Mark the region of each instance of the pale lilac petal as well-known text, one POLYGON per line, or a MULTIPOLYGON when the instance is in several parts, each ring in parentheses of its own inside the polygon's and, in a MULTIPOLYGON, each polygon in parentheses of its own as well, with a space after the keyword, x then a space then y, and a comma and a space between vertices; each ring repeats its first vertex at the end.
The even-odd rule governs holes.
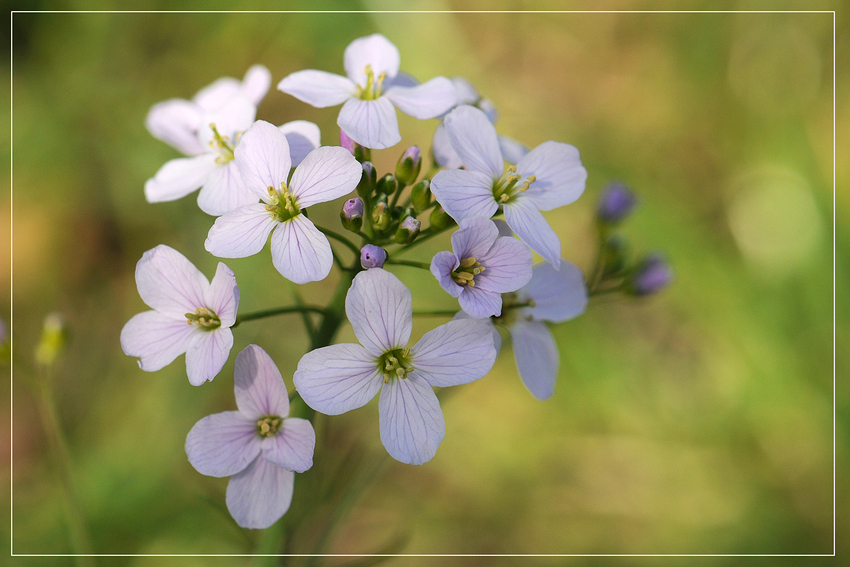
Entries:
POLYGON ((455 89, 459 105, 474 105, 479 100, 480 96, 478 92, 472 84, 467 80, 461 77, 453 77, 451 80, 455 89))
POLYGON ((426 119, 438 117, 453 107, 457 102, 455 90, 450 80, 444 77, 437 77, 415 87, 405 87, 395 86, 388 89, 385 94, 399 110, 418 119, 426 119))
POLYGON ((267 93, 270 87, 272 78, 271 72, 264 66, 257 64, 249 68, 244 77, 241 86, 241 93, 249 99, 256 105, 260 103, 267 93))
POLYGON ((379 424, 381 440, 390 455, 398 461, 410 464, 422 464, 432 459, 445 435, 445 421, 437 398, 428 382, 412 371, 405 379, 394 379, 383 387, 379 401, 379 424))
POLYGON ((251 128, 242 135, 241 140, 234 153, 244 186, 253 192, 260 198, 265 200, 269 198, 268 188, 272 187, 276 191, 281 189, 281 183, 287 181, 291 166, 290 152, 286 136, 276 127, 265 121, 257 121, 251 128))
POLYGON ((486 174, 492 181, 500 179, 504 171, 504 165, 495 128, 482 111, 472 106, 463 105, 456 108, 445 117, 444 123, 447 128, 453 148, 458 154, 467 170, 477 171, 486 174))
POLYGON ((202 211, 214 216, 220 216, 246 205, 256 203, 258 199, 258 195, 244 187, 237 165, 233 160, 222 166, 214 167, 198 196, 198 204, 202 211))
POLYGON ((453 297, 457 297, 463 292, 463 287, 454 282, 451 276, 451 272, 458 268, 460 264, 458 258, 453 252, 443 251, 437 253, 432 259, 430 270, 437 280, 442 288, 453 297))
POLYGON ((475 277, 476 289, 491 291, 499 294, 516 291, 530 281, 532 274, 533 255, 530 249, 525 244, 513 237, 501 237, 496 239, 492 246, 486 254, 478 258, 478 262, 485 267, 485 271, 475 277))
POLYGON ((181 253, 166 245, 160 245, 150 250, 146 251, 136 265, 135 276, 138 290, 142 300, 150 307, 173 318, 185 320, 185 313, 194 312, 197 307, 205 307, 204 294, 209 283, 206 277, 181 253))
POLYGON ((401 141, 396 112, 391 102, 383 96, 375 100, 361 100, 352 98, 345 102, 338 117, 337 123, 344 132, 354 141, 366 147, 374 149, 384 149, 395 145, 401 141))
POLYGON ((533 174, 537 178, 523 195, 532 201, 539 210, 547 211, 576 201, 584 191, 588 173, 581 163, 579 151, 572 145, 551 141, 542 144, 524 156, 517 164, 517 173, 525 177, 533 174))
POLYGON ((542 400, 548 399, 554 393, 554 386, 559 364, 559 356, 557 346, 551 333, 544 323, 539 321, 527 321, 521 320, 510 327, 516 365, 523 382, 535 398, 542 400))
POLYGON ((197 330, 188 324, 185 315, 181 320, 169 317, 155 311, 147 311, 136 315, 127 322, 121 332, 120 341, 123 352, 129 356, 140 358, 139 365, 142 370, 151 372, 159 370, 171 363, 180 355, 187 351, 197 330))
POLYGON ((217 147, 211 125, 215 125, 216 129, 221 136, 227 137, 232 145, 236 144, 240 134, 248 129, 254 122, 256 115, 256 106, 245 96, 239 94, 226 102, 222 107, 204 114, 198 132, 198 140, 206 147, 217 147))
POLYGON ((460 169, 463 165, 460 158, 452 147, 448 132, 444 124, 440 123, 436 128, 432 142, 432 152, 436 163, 441 167, 447 169, 460 169))
POLYGON ((215 153, 207 153, 193 157, 173 159, 167 162, 158 170, 154 177, 146 181, 144 189, 146 200, 150 203, 172 201, 183 197, 194 191, 205 184, 214 170, 218 167, 215 153))
POLYGON ((292 167, 297 167, 306 156, 321 145, 320 136, 320 128, 314 123, 303 120, 295 120, 279 126, 279 130, 285 134, 290 148, 290 155, 292 162, 292 167))
POLYGON ((460 307, 473 317, 480 318, 501 315, 502 301, 501 294, 481 289, 477 287, 465 286, 463 291, 458 298, 460 307))
POLYGON ((223 77, 215 81, 202 89, 193 97, 193 101, 202 111, 207 112, 214 111, 220 108, 229 101, 235 97, 241 94, 241 83, 237 79, 230 77, 223 77))
POLYGON ((529 151, 528 147, 510 138, 500 135, 498 138, 499 146, 504 160, 512 164, 517 164, 529 151))
POLYGON ((294 486, 294 472, 281 468, 266 461, 262 456, 258 456, 245 470, 231 477, 226 490, 226 502, 229 512, 240 527, 251 529, 264 529, 269 527, 282 517, 290 507, 294 486))
POLYGON ((399 73, 394 77, 388 77, 384 80, 383 87, 385 91, 391 87, 414 87, 421 83, 416 78, 400 70, 399 73))
POLYGON ((588 301, 588 295, 584 275, 578 267, 567 261, 563 261, 559 271, 547 263, 539 263, 533 267, 533 274, 529 283, 522 289, 522 293, 534 300, 536 306, 523 309, 535 319, 559 323, 576 317, 585 311, 588 301))
POLYGON ((472 258, 480 259, 485 256, 498 236, 498 227, 488 218, 476 217, 466 219, 460 222, 460 228, 452 234, 451 239, 454 253, 459 259, 472 258))
POLYGON ((222 477, 234 475, 244 470, 261 453, 261 436, 259 436, 256 423, 238 411, 228 411, 207 416, 196 423, 187 436, 185 448, 189 461, 198 472, 207 476, 222 477))
POLYGON ((492 331, 493 325, 488 320, 468 319, 458 319, 439 326, 425 334, 411 349, 411 356, 414 370, 433 386, 445 387, 468 383, 481 378, 487 374, 493 366, 496 356, 492 331))
POLYGON ((493 346, 498 356, 502 345, 502 338, 500 333, 493 321, 491 317, 481 318, 475 318, 464 311, 460 310, 453 316, 453 320, 475 320, 484 323, 490 330, 493 340, 493 346))
POLYGON ((400 57, 397 47, 381 34, 372 34, 372 35, 356 39, 349 44, 344 53, 344 67, 348 78, 364 88, 366 84, 366 67, 369 66, 373 74, 374 79, 378 78, 380 74, 385 73, 387 78, 393 78, 399 73, 400 57))
POLYGON ((362 167, 348 150, 341 147, 321 147, 309 153, 294 172, 290 184, 291 191, 297 198, 297 203, 300 208, 305 208, 315 204, 329 201, 346 195, 354 190, 362 177, 362 167))
POLYGON ((301 473, 311 468, 313 463, 313 457, 316 441, 315 431, 309 420, 298 418, 283 419, 283 426, 274 437, 268 438, 263 442, 263 457, 269 462, 285 469, 301 473))
POLYGON ((267 353, 260 347, 252 344, 248 346, 237 355, 234 370, 234 385, 236 402, 239 410, 249 418, 253 420, 268 416, 286 417, 289 412, 289 397, 282 377, 276 365, 267 353))
POLYGON ((410 290, 393 274, 382 269, 370 269, 357 274, 346 297, 346 314, 360 343, 375 357, 382 355, 386 351, 405 347, 409 339, 412 328, 412 298, 410 290))
POLYGON ((313 350, 305 354, 300 360, 293 379, 297 391, 309 407, 328 415, 338 415, 363 406, 375 396, 383 383, 383 377, 377 366, 376 357, 359 344, 337 344, 313 350))
POLYGON ((505 220, 509 226, 523 242, 540 255, 557 269, 560 267, 560 240, 541 213, 530 200, 520 197, 516 198, 510 203, 504 205, 505 220))
POLYGON ((231 329, 222 327, 212 331, 201 330, 196 333, 186 353, 186 365, 189 382, 196 387, 214 379, 226 363, 233 344, 233 335, 231 329))
POLYGON ((227 266, 220 262, 210 285, 204 292, 204 302, 206 306, 214 311, 219 318, 223 327, 231 327, 234 323, 237 315, 240 293, 236 281, 234 272, 227 266))
POLYGON ((278 83, 277 89, 317 108, 322 108, 339 105, 355 95, 356 85, 348 78, 322 71, 314 70, 305 70, 290 74, 278 83))
POLYGON ((287 221, 279 224, 271 238, 271 250, 273 263, 276 269, 285 277, 294 283, 301 284, 324 279, 330 272, 333 262, 333 257, 330 244, 326 236, 319 231, 312 222, 303 215, 299 214, 287 221))
POLYGON ((446 212, 458 222, 468 218, 480 217, 489 218, 497 211, 499 205, 494 199, 492 191, 492 180, 486 174, 475 171, 463 170, 445 170, 437 173, 432 180, 431 189, 436 199, 446 212))
POLYGON ((183 99, 173 99, 153 105, 146 118, 146 127, 154 137, 163 141, 185 154, 191 156, 198 155, 209 150, 197 140, 196 133, 201 124, 202 117, 201 113, 194 103, 183 99))
POLYGON ((273 218, 262 202, 251 205, 246 205, 217 218, 210 230, 204 245, 206 250, 218 258, 239 258, 251 256, 262 250, 271 232, 280 223, 273 218))

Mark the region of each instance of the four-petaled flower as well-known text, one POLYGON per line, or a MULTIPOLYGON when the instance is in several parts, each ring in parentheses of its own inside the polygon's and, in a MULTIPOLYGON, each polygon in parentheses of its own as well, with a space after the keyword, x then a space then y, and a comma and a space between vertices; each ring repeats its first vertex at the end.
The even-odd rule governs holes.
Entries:
POLYGON ((379 412, 381 440, 391 456, 404 463, 421 464, 432 459, 445 435, 445 421, 433 388, 469 383, 486 375, 494 363, 496 354, 490 329, 484 322, 476 320, 451 321, 428 332, 412 347, 407 347, 412 327, 412 293, 392 274, 382 269, 371 269, 357 274, 346 297, 346 313, 360 344, 337 344, 313 350, 302 357, 294 376, 295 388, 309 406, 325 414, 337 415, 365 405, 380 391, 379 412))
POLYGON ((466 169, 441 171, 434 176, 431 185, 432 192, 445 211, 458 222, 468 218, 481 217, 490 218, 502 207, 508 225, 528 246, 557 268, 560 264, 560 241, 541 213, 574 202, 584 191, 587 172, 581 164, 578 150, 571 145, 550 141, 542 144, 521 158, 516 166, 505 168, 495 129, 482 110, 469 106, 460 106, 446 116, 444 121, 453 147, 466 169))
POLYGON ((294 472, 303 472, 311 468, 316 439, 312 425, 307 419, 289 418, 289 399, 281 374, 267 353, 257 345, 248 345, 236 358, 234 374, 235 397, 238 411, 228 411, 207 416, 196 423, 187 436, 185 449, 191 465, 202 474, 215 477, 230 477, 226 492, 226 504, 235 521, 244 528, 263 529, 272 525, 289 509, 293 493, 294 472))
POLYGON ((120 340, 122 348, 127 355, 140 358, 139 365, 144 371, 157 371, 170 363, 181 354, 186 353, 186 365, 189 382, 196 386, 213 379, 225 364, 233 344, 233 336, 230 327, 235 323, 239 300, 239 292, 233 272, 223 263, 219 263, 212 283, 182 254, 165 245, 160 245, 146 252, 137 264, 135 275, 139 293, 143 301, 154 310, 135 315, 127 322, 121 332, 120 340))
POLYGON ((502 294, 515 291, 527 283, 532 275, 533 258, 530 249, 516 238, 500 235, 498 227, 492 220, 478 217, 461 221, 460 228, 451 236, 453 252, 444 251, 436 254, 431 261, 431 271, 445 291, 457 298, 462 309, 473 317, 500 316, 502 307, 502 294))
POLYGON ((296 169, 288 183, 291 163, 289 146, 286 138, 280 130, 267 122, 257 121, 242 137, 241 142, 235 151, 235 160, 245 185, 261 203, 248 204, 218 218, 210 230, 204 247, 215 256, 229 258, 248 257, 261 251, 271 232, 271 249, 273 264, 284 277, 298 284, 325 279, 334 261, 329 241, 301 211, 307 207, 341 197, 353 191, 361 177, 361 166, 349 152, 340 147, 322 147, 310 152, 296 169))
POLYGON ((419 119, 435 118, 448 110, 456 103, 455 89, 450 80, 444 77, 438 77, 419 85, 409 77, 399 73, 400 56, 397 48, 384 35, 374 34, 353 41, 344 52, 344 66, 347 77, 316 70, 303 70, 291 74, 278 83, 278 89, 318 108, 334 106, 344 103, 337 122, 346 135, 363 146, 375 149, 385 149, 402 141, 394 106, 405 113, 419 119))

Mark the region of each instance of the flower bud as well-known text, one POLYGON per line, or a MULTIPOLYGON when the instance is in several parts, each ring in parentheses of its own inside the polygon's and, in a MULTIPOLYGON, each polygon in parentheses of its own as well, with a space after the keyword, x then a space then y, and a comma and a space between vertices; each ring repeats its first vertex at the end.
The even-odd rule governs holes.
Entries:
POLYGON ((340 146, 346 149, 354 155, 355 151, 356 142, 349 137, 341 128, 340 131, 340 146))
POLYGON ((627 283, 627 291, 634 295, 643 296, 654 294, 660 291, 666 287, 671 283, 673 275, 672 270, 668 263, 658 254, 650 254, 644 258, 627 283))
POLYGON ((373 164, 367 160, 362 163, 362 172, 361 179, 356 188, 357 192, 362 198, 367 199, 371 196, 376 186, 376 171, 373 164))
POLYGON ((390 224, 390 216, 388 207, 385 201, 380 201, 375 206, 372 212, 372 224, 376 230, 383 230, 390 224))
POLYGON ((411 201, 414 208, 417 213, 420 213, 428 208, 431 203, 431 199, 430 180, 424 179, 415 185, 414 185, 411 191, 411 201))
POLYGON ((352 139, 340 128, 340 145, 352 153, 358 162, 370 161, 370 150, 359 144, 352 139))
POLYGON ((610 224, 614 224, 618 223, 627 217, 636 205, 636 199, 634 193, 621 183, 614 182, 609 184, 603 192, 600 198, 597 213, 597 218, 601 223, 610 224))
POLYGON ((626 251, 627 247, 626 242, 623 238, 618 235, 614 235, 606 240, 602 259, 604 268, 603 275, 607 276, 611 275, 615 275, 619 273, 625 268, 626 262, 626 251))
POLYGON ((421 222, 413 216, 407 216, 401 223, 398 230, 395 235, 395 241, 400 244, 408 244, 414 241, 420 232, 421 222))
POLYGON ((429 218, 430 227, 435 230, 442 230, 452 225, 455 221, 444 211, 442 207, 438 207, 431 211, 431 214, 429 218))
POLYGON ((398 187, 398 183, 394 176, 388 173, 380 179, 377 183, 377 189, 379 194, 391 195, 394 194, 398 187))
POLYGON ((345 202, 345 203, 340 214, 342 224, 344 228, 355 233, 359 231, 363 224, 364 202, 359 198, 352 198, 345 202))
POLYGON ((421 166, 421 153, 418 146, 411 146, 401 156, 396 166, 395 175, 399 182, 404 185, 409 185, 414 183, 420 172, 421 166))
POLYGON ((377 245, 367 244, 361 248, 361 266, 365 269, 378 268, 382 268, 387 257, 387 251, 377 245))
POLYGON ((66 347, 68 336, 67 326, 64 319, 60 313, 51 313, 45 317, 40 340, 35 353, 36 362, 42 366, 52 366, 56 360, 66 347))

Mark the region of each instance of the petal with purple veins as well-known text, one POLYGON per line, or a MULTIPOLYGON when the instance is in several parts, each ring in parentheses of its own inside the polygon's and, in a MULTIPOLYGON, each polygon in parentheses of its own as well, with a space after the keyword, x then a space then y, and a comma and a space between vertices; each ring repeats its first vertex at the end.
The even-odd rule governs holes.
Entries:
POLYGON ((365 405, 377 394, 383 383, 383 377, 377 366, 376 357, 359 344, 337 344, 310 351, 301 358, 293 378, 296 389, 303 399, 311 408, 328 415, 338 415, 365 405))
POLYGON ((437 77, 422 84, 412 87, 395 86, 387 90, 385 94, 397 109, 420 120, 438 117, 453 107, 456 103, 456 95, 454 87, 449 79, 442 77, 437 77))
POLYGON ((231 477, 226 490, 226 503, 229 511, 240 527, 251 529, 264 529, 269 527, 282 517, 290 507, 294 486, 294 472, 279 467, 258 456, 245 470, 231 477))
POLYGON ((269 235, 280 223, 271 216, 262 202, 250 205, 246 205, 217 218, 210 230, 204 245, 206 250, 218 258, 241 258, 251 256, 261 251, 268 239, 269 235))
POLYGON ((541 213, 530 200, 521 195, 504 205, 505 220, 509 226, 523 242, 540 255, 557 269, 560 267, 560 240, 541 213))
POLYGON ((347 100, 340 111, 337 122, 341 129, 353 140, 363 146, 374 149, 385 149, 395 145, 401 141, 396 112, 391 102, 383 96, 375 100, 361 100, 353 98, 347 100))
POLYGON ((559 356, 557 346, 551 333, 544 323, 539 321, 519 321, 510 327, 516 365, 524 384, 537 399, 544 400, 550 398, 554 391, 554 386, 559 364, 559 356))
POLYGON ((267 353, 257 345, 250 345, 237 354, 234 371, 234 387, 237 406, 241 412, 252 419, 258 419, 264 416, 271 416, 286 417, 289 412, 289 399, 283 379, 276 365, 267 353))
POLYGON ((362 177, 362 167, 350 152, 341 147, 323 147, 310 152, 296 169, 290 183, 291 192, 297 197, 297 203, 300 208, 305 208, 318 203, 327 202, 351 193, 356 187, 362 177))
POLYGON ((425 334, 411 349, 411 357, 415 372, 421 376, 432 386, 444 387, 468 383, 481 378, 489 372, 497 357, 492 334, 492 325, 482 320, 460 318, 439 326, 425 334))
POLYGON ((180 319, 172 318, 155 311, 148 311, 137 314, 126 323, 121 332, 120 341, 122 349, 126 355, 140 358, 139 363, 140 368, 145 371, 157 371, 171 363, 180 355, 187 351, 197 329, 187 324, 185 316, 180 319))
POLYGON ((536 178, 524 195, 530 199, 539 210, 547 211, 574 202, 583 194, 588 173, 581 163, 579 152, 574 146, 549 140, 529 152, 517 162, 517 172, 525 178, 533 174, 536 178))
POLYGON ((333 257, 330 244, 326 236, 319 231, 312 222, 303 215, 300 214, 280 224, 271 236, 271 253, 274 266, 284 277, 297 284, 303 284, 313 281, 319 281, 327 277, 332 267, 333 257))
POLYGON ((288 418, 283 420, 282 428, 272 437, 263 440, 263 457, 269 462, 285 469, 297 472, 304 472, 312 467, 316 438, 314 429, 309 420, 298 418, 288 418))
POLYGON ((379 402, 379 424, 381 440, 390 455, 398 461, 410 464, 422 464, 432 459, 445 436, 445 423, 439 402, 430 385, 413 371, 403 379, 392 379, 382 390, 379 402))
POLYGON ((390 350, 406 347, 412 328, 412 298, 410 290, 393 274, 382 269, 371 269, 357 274, 346 296, 346 313, 356 336, 360 342, 373 356, 377 357, 390 350))
POLYGON ((219 328, 211 331, 201 330, 196 332, 186 354, 186 366, 189 382, 196 387, 214 379, 221 370, 229 357, 229 353, 233 345, 233 334, 229 328, 219 328))
POLYGON ((198 472, 207 476, 222 477, 234 475, 244 470, 261 453, 261 438, 258 433, 256 423, 237 411, 228 411, 207 416, 196 423, 187 435, 185 448, 189 461, 198 472))
POLYGON ((176 319, 185 320, 185 313, 194 312, 196 308, 205 306, 204 297, 205 290, 209 285, 207 278, 183 255, 167 245, 160 245, 150 250, 146 251, 136 265, 135 278, 140 296, 147 305, 164 314, 176 319))
POLYGON ((488 218, 495 214, 499 206, 493 197, 492 188, 492 180, 486 174, 475 171, 463 170, 444 170, 437 173, 432 179, 431 186, 432 193, 437 201, 450 216, 459 222, 465 219, 479 217, 488 218))
POLYGON ((500 179, 504 171, 504 165, 495 128, 482 111, 472 106, 463 105, 456 108, 445 117, 444 123, 447 128, 452 145, 467 170, 477 171, 485 174, 493 181, 500 179))
POLYGON ((279 90, 317 108, 322 108, 339 105, 355 95, 356 85, 348 78, 322 71, 314 70, 303 70, 291 74, 281 80, 277 86, 279 90))

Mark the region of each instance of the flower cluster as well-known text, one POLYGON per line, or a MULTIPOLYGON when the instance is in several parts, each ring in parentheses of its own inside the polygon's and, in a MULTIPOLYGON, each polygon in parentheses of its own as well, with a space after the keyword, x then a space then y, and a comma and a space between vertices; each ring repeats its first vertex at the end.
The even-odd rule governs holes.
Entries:
MULTIPOLYGON (((509 331, 519 375, 533 396, 543 401, 554 394, 560 351, 547 324, 564 322, 583 313, 597 280, 586 283, 582 270, 562 257, 560 239, 541 213, 569 204, 583 195, 587 173, 574 146, 553 140, 532 148, 495 133, 496 108, 463 79, 434 78, 423 83, 400 71, 400 53, 386 37, 376 34, 353 41, 344 52, 345 77, 318 70, 300 70, 281 79, 277 89, 319 108, 339 105, 340 146, 321 146, 319 126, 298 119, 279 126, 256 118, 257 107, 271 85, 271 73, 263 66, 252 67, 242 81, 226 77, 201 90, 191 101, 176 99, 153 106, 146 123, 152 134, 188 156, 168 161, 144 186, 149 203, 178 199, 199 188, 198 205, 215 218, 203 246, 216 258, 242 258, 259 253, 269 240, 273 265, 283 277, 299 285, 326 279, 335 264, 341 273, 339 287, 326 307, 297 304, 237 315, 240 295, 234 272, 220 262, 211 282, 181 253, 162 244, 144 253, 135 270, 140 298, 152 309, 132 317, 121 332, 121 348, 146 371, 157 371, 185 352, 188 381, 197 387, 219 375, 235 342, 232 329, 243 322, 278 314, 301 312, 313 348, 300 358, 292 378, 297 394, 311 410, 332 416, 360 408, 378 396, 380 439, 389 454, 401 463, 422 464, 434 458, 447 431, 436 388, 461 385, 486 377, 503 343, 499 328, 509 331), (410 345, 414 317, 412 292, 390 269, 397 264, 421 268, 435 277, 425 282, 457 299, 461 310, 410 345), (421 148, 412 146, 403 151, 393 172, 378 175, 370 154, 401 142, 395 108, 418 119, 439 118, 432 142, 433 167, 423 169, 421 148), (452 229, 450 250, 439 251, 427 263, 400 258, 412 246, 452 229), (312 206, 343 199, 340 212, 342 232, 317 225, 307 214, 312 206), (334 336, 347 318, 359 343, 333 343, 334 336), (331 246, 330 237, 348 249, 349 261, 331 246), (534 266, 534 251, 545 260, 534 266), (320 317, 317 326, 307 313, 320 317)), ((290 398, 280 372, 264 349, 251 344, 236 356, 234 378, 237 409, 202 418, 189 432, 185 448, 190 464, 203 475, 229 478, 226 505, 238 525, 259 530, 275 523, 291 505, 295 475, 311 468, 316 439, 310 419, 289 416, 290 398)), ((669 268, 654 256, 620 287, 638 296, 655 292, 669 281, 669 268)), ((634 203, 621 193, 600 207, 600 226, 617 223, 634 203)), ((616 273, 601 267, 601 281, 616 273)))

